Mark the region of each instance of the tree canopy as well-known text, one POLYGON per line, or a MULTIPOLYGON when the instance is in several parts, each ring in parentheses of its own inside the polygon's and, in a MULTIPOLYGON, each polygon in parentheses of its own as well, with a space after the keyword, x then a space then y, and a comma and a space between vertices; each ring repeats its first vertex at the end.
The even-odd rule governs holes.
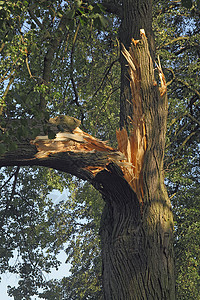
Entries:
MULTIPOLYGON (((10 1, 0 1, 0 55, 1 59, 0 66, 1 101, 0 106, 0 155, 17 149, 18 141, 30 137, 34 139, 39 133, 39 128, 30 126, 29 120, 42 121, 44 131, 47 119, 60 115, 70 115, 82 121, 81 129, 102 140, 109 140, 111 147, 117 147, 115 130, 119 128, 120 92, 120 57, 121 47, 119 37, 121 17, 121 1, 15 1, 10 1)), ((18 287, 9 287, 9 294, 16 299, 29 299, 33 295, 46 299, 101 299, 102 293, 101 268, 99 231, 100 219, 104 204, 100 194, 90 184, 55 170, 42 167, 18 167, 1 167, 0 238, 0 257, 1 273, 9 272, 20 275, 18 287), (63 248, 66 252, 66 260, 71 263, 71 275, 60 280, 46 280, 44 274, 59 266, 57 255, 63 248), (54 189, 62 190, 68 188, 69 197, 55 205, 49 197, 50 192, 54 189), (10 263, 11 259, 17 252, 17 259, 14 265, 10 263)), ((172 204, 175 220, 175 247, 177 299, 199 299, 198 287, 200 282, 199 242, 200 238, 199 208, 199 112, 200 34, 199 1, 162 1, 153 2, 153 27, 156 43, 156 54, 161 62, 167 83, 169 103, 169 108, 164 166, 165 181, 172 204)))

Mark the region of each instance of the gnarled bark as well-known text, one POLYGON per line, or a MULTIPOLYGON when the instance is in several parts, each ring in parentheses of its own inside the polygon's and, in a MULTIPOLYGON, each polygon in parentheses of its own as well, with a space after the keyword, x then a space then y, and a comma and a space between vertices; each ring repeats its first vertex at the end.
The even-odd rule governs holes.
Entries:
POLYGON ((76 175, 80 178, 90 181, 102 194, 106 204, 102 216, 100 232, 102 245, 103 274, 103 287, 104 299, 135 300, 146 299, 175 300, 173 254, 173 219, 170 202, 164 184, 163 165, 167 112, 167 98, 164 78, 160 64, 157 69, 161 84, 160 88, 154 77, 153 38, 151 30, 151 0, 123 0, 123 6, 124 16, 121 29, 121 40, 124 44, 123 53, 125 57, 121 59, 122 69, 121 112, 121 129, 118 133, 119 150, 114 149, 86 134, 76 130, 72 133, 67 133, 63 140, 49 140, 45 138, 22 142, 15 153, 7 153, 0 157, 0 166, 25 165, 37 165, 49 167, 76 175), (146 34, 139 30, 145 28, 146 34), (127 62, 129 66, 129 74, 127 67, 127 62), (131 49, 126 50, 131 44, 131 49), (127 30, 130 24, 131 29, 127 30))
POLYGON ((132 179, 125 169, 124 176, 129 183, 129 187, 123 180, 119 181, 109 174, 101 172, 96 177, 101 180, 105 190, 109 190, 108 183, 110 178, 114 187, 105 197, 106 205, 102 219, 101 234, 103 257, 103 275, 104 299, 175 299, 173 248, 173 219, 170 202, 164 185, 163 168, 163 162, 167 113, 167 97, 164 77, 160 64, 157 69, 161 84, 159 88, 154 76, 154 68, 144 30, 141 30, 141 40, 133 40, 129 52, 123 51, 129 65, 129 80, 131 95, 128 99, 133 111, 131 116, 128 110, 127 117, 131 118, 128 128, 129 134, 124 127, 118 134, 126 137, 124 143, 120 148, 133 166, 132 179))
POLYGON ((161 67, 157 66, 162 84, 160 89, 154 77, 154 70, 145 33, 141 30, 141 40, 133 40, 129 52, 124 48, 123 52, 128 62, 130 79, 133 111, 132 120, 129 127, 129 134, 125 128, 118 132, 119 150, 114 149, 77 128, 72 132, 59 133, 55 140, 49 140, 47 136, 37 137, 34 141, 24 142, 18 145, 18 150, 14 153, 7 153, 0 158, 0 166, 17 165, 37 165, 51 167, 74 175, 90 182, 101 192, 106 203, 102 216, 100 232, 102 244, 103 274, 103 281, 104 299, 175 299, 174 283, 173 250, 173 219, 171 207, 163 181, 163 163, 167 110, 167 100, 165 83, 161 67))

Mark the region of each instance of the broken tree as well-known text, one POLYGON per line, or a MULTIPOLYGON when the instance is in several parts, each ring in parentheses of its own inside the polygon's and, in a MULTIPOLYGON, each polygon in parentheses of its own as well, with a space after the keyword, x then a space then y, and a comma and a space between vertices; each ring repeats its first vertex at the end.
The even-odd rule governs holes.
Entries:
POLYGON ((164 185, 163 162, 167 113, 167 97, 164 76, 160 65, 156 66, 160 80, 160 84, 155 80, 153 63, 150 53, 147 39, 144 30, 140 30, 140 40, 132 39, 129 51, 123 46, 123 54, 128 65, 130 94, 131 98, 127 98, 128 104, 131 108, 131 112, 126 120, 128 124, 127 128, 123 127, 117 133, 119 149, 114 149, 77 128, 70 132, 59 133, 56 138, 51 140, 44 136, 39 136, 34 141, 27 140, 18 145, 18 149, 14 152, 8 152, 0 157, 0 166, 10 166, 37 165, 44 166, 70 173, 90 182, 97 189, 101 192, 105 201, 105 206, 102 216, 100 232, 102 245, 103 277, 103 285, 104 299, 175 299, 173 253, 173 219, 170 202, 164 185))

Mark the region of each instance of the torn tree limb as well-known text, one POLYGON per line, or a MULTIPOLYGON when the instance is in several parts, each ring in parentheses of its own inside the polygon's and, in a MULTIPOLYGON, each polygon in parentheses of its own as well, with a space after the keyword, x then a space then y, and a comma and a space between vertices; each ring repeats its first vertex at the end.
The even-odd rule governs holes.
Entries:
MULTIPOLYGON (((122 44, 122 52, 128 64, 128 71, 130 83, 131 98, 127 99, 132 108, 132 114, 128 115, 127 117, 129 125, 127 130, 126 128, 116 131, 117 139, 120 151, 125 155, 126 159, 130 164, 129 168, 122 168, 125 178, 137 195, 140 203, 143 203, 144 185, 143 178, 143 170, 145 155, 148 147, 152 142, 148 137, 146 126, 149 122, 148 114, 153 112, 156 107, 154 103, 156 99, 162 98, 166 94, 167 88, 165 78, 161 66, 160 60, 158 57, 157 69, 160 81, 160 88, 155 79, 153 62, 149 50, 147 38, 143 29, 141 29, 140 32, 141 39, 139 40, 132 39, 131 45, 128 51, 122 44), (154 99, 152 100, 152 94, 154 99)), ((167 102, 165 98, 166 105, 165 107, 167 112, 167 102)))
MULTIPOLYGON (((18 143, 18 148, 15 153, 8 153, 0 157, 0 166, 13 165, 36 165, 47 166, 58 169, 65 172, 68 172, 83 179, 89 177, 94 178, 98 173, 107 168, 110 163, 114 163, 120 167, 126 180, 137 195, 140 202, 142 202, 143 194, 143 170, 144 158, 147 147, 146 118, 144 106, 143 102, 144 92, 157 86, 155 82, 153 64, 149 52, 147 39, 144 30, 141 30, 141 40, 136 40, 132 39, 132 43, 128 52, 124 46, 122 52, 126 59, 128 64, 130 80, 131 99, 130 99, 133 110, 133 114, 128 116, 130 125, 129 128, 129 135, 125 128, 116 132, 119 147, 118 150, 111 147, 105 142, 99 140, 86 133, 79 128, 80 121, 72 117, 64 116, 60 116, 50 119, 46 125, 48 129, 57 132, 55 139, 49 139, 45 132, 43 124, 35 124, 34 127, 40 129, 41 135, 37 136, 34 140, 18 143), (144 60, 148 60, 145 64, 150 66, 148 74, 143 67, 144 60)), ((160 60, 157 67, 160 75, 162 94, 160 90, 161 97, 165 86, 165 80, 163 77, 160 60)))
POLYGON ((8 152, 0 157, 0 167, 5 166, 13 166, 17 165, 22 166, 32 166, 36 165, 41 166, 45 166, 69 173, 82 179, 91 181, 95 177, 97 173, 105 169, 111 163, 113 163, 124 167, 129 165, 124 155, 119 151, 111 147, 105 142, 99 140, 84 132, 78 127, 72 132, 58 132, 55 139, 49 139, 47 135, 37 136, 34 140, 28 141, 22 141, 18 144, 18 148, 13 152, 8 152))
POLYGON ((80 152, 92 153, 103 152, 107 153, 108 159, 119 161, 126 159, 124 155, 120 152, 107 145, 107 143, 99 140, 86 133, 79 128, 76 128, 73 133, 67 132, 60 132, 56 135, 55 139, 49 139, 48 136, 37 136, 34 141, 32 139, 31 144, 35 145, 37 149, 37 153, 35 155, 36 158, 43 158, 53 154, 60 153, 68 152, 70 151, 75 153, 80 152))

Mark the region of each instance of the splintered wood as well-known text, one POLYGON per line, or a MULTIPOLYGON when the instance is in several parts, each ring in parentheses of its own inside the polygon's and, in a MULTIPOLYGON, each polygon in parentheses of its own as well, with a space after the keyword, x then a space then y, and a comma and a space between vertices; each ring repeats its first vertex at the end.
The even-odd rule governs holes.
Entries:
MULTIPOLYGON (((129 68, 130 84, 132 99, 133 111, 133 115, 130 122, 132 126, 129 136, 125 128, 116 132, 119 149, 125 156, 127 160, 130 164, 130 166, 126 168, 122 167, 124 176, 131 186, 136 193, 140 202, 142 203, 143 195, 143 180, 142 173, 144 158, 147 146, 146 133, 144 117, 142 105, 141 84, 141 74, 140 65, 135 56, 135 52, 139 41, 132 39, 132 43, 128 52, 122 44, 122 53, 126 59, 128 63, 129 68)), ((141 30, 141 35, 144 40, 146 37, 144 31, 145 30, 141 30)))
POLYGON ((106 168, 106 167, 110 162, 114 162, 120 166, 123 165, 124 167, 127 163, 122 161, 126 160, 125 156, 119 151, 111 147, 105 142, 99 140, 91 136, 90 134, 86 133, 77 127, 73 132, 73 133, 65 131, 66 132, 60 132, 56 135, 55 139, 49 139, 48 136, 37 136, 34 141, 32 139, 31 144, 35 145, 38 151, 35 156, 36 158, 41 159, 57 153, 68 152, 78 153, 82 152, 93 153, 98 153, 100 152, 104 154, 105 160, 104 165, 98 166, 100 165, 94 166, 88 166, 84 168, 91 172, 95 176, 97 173, 106 168))
MULTIPOLYGON (((103 163, 99 163, 97 159, 97 163, 87 164, 83 168, 91 172, 94 176, 106 167, 110 162, 114 162, 121 168, 125 178, 137 195, 140 202, 143 203, 143 176, 142 174, 145 154, 147 147, 147 143, 145 121, 145 116, 143 110, 143 97, 147 90, 154 88, 157 86, 154 75, 154 66, 149 52, 148 43, 144 30, 140 30, 141 40, 136 40, 132 39, 132 43, 128 52, 123 45, 122 47, 122 52, 128 62, 131 94, 132 99, 127 99, 128 102, 132 101, 133 111, 133 115, 128 117, 130 122, 129 131, 129 136, 126 129, 116 131, 116 133, 118 144, 118 150, 112 148, 104 142, 99 140, 84 132, 78 127, 71 132, 59 132, 53 140, 48 139, 48 136, 39 136, 32 142, 37 148, 36 158, 41 159, 53 154, 64 152, 95 153, 94 157, 100 153, 103 158, 103 163)), ((158 61, 157 70, 158 70, 161 84, 160 91, 160 95, 163 96, 166 91, 166 83, 159 59, 158 61)))
MULTIPOLYGON (((147 38, 143 29, 141 29, 140 32, 141 40, 134 40, 133 38, 129 52, 122 44, 122 53, 127 60, 129 69, 131 95, 132 99, 133 114, 130 118, 129 137, 125 128, 116 132, 119 149, 125 156, 130 165, 122 168, 123 170, 124 176, 136 193, 141 203, 143 198, 143 177, 142 173, 145 153, 147 148, 147 143, 145 122, 145 118, 142 105, 143 101, 143 94, 146 93, 149 88, 151 89, 158 85, 155 79, 153 63, 150 55, 147 38)), ((158 71, 160 82, 159 92, 161 97, 167 92, 165 77, 162 70, 160 61, 158 56, 157 72, 158 71)))

